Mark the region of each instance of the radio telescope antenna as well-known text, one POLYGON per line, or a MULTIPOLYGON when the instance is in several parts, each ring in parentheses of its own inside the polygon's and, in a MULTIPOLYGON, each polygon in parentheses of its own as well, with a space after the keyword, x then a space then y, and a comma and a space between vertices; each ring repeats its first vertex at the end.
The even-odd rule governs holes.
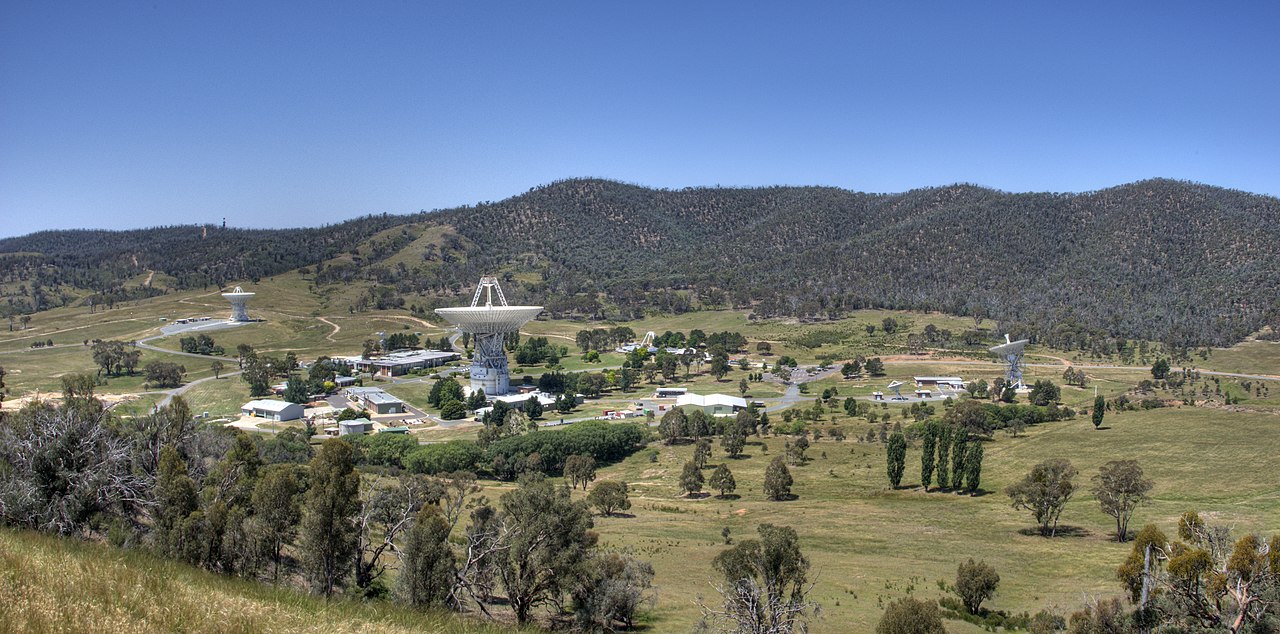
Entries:
POLYGON ((1010 336, 1005 334, 1006 343, 990 348, 989 351, 999 356, 1006 364, 1006 385, 1012 386, 1016 389, 1025 389, 1022 370, 1024 350, 1029 341, 1025 339, 1011 342, 1010 336))
POLYGON ((475 342, 475 352, 470 372, 472 391, 482 389, 487 396, 503 395, 510 391, 510 380, 508 364, 504 343, 507 334, 518 332, 521 326, 538 315, 542 310, 542 306, 509 306, 496 277, 484 276, 478 284, 470 306, 435 309, 437 314, 456 326, 458 330, 472 335, 475 342), (495 293, 498 299, 496 305, 494 301, 495 293))
POLYGON ((243 291, 242 287, 237 286, 231 291, 220 294, 231 303, 232 313, 228 320, 230 322, 247 322, 252 321, 249 317, 246 310, 246 304, 249 299, 255 296, 255 293, 243 291))
POLYGON ((902 381, 896 380, 891 382, 891 383, 886 387, 894 392, 895 396, 892 400, 903 401, 908 400, 900 394, 900 390, 901 386, 905 384, 902 381))

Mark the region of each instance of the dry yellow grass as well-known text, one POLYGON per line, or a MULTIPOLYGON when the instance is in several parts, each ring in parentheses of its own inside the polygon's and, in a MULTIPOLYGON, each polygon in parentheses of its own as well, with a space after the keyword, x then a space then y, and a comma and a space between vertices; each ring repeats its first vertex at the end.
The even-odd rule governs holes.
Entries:
POLYGON ((0 633, 107 632, 118 633, 187 632, 346 632, 476 634, 516 631, 451 615, 416 611, 384 602, 328 601, 286 589, 219 576, 142 553, 0 528, 0 633))

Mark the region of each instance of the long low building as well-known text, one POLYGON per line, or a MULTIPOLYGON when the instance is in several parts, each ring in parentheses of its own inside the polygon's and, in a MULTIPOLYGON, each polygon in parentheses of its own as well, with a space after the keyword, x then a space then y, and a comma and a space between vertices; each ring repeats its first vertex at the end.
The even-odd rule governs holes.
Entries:
POLYGON ((530 398, 536 398, 543 407, 548 407, 554 405, 556 401, 556 397, 548 393, 535 391, 526 393, 504 395, 489 397, 489 400, 494 402, 501 401, 513 406, 520 406, 527 402, 530 398))
POLYGON ((372 411, 377 414, 401 414, 407 412, 405 402, 378 387, 350 387, 343 392, 351 400, 372 411))
POLYGON ((249 401, 243 405, 241 409, 243 415, 253 417, 264 418, 275 421, 283 421, 296 420, 303 417, 304 409, 302 405, 281 400, 267 399, 249 401))
POLYGON ((915 387, 920 388, 937 386, 940 387, 947 387, 956 390, 965 389, 965 381, 960 377, 941 377, 922 376, 913 378, 915 382, 915 387))
POLYGON ((675 406, 696 406, 701 408, 708 414, 714 416, 728 416, 747 408, 748 404, 744 398, 720 394, 701 395, 697 394, 685 394, 677 397, 675 406))
POLYGON ((367 372, 376 376, 390 377, 403 375, 414 370, 440 366, 451 361, 460 359, 460 355, 455 352, 451 352, 427 350, 399 350, 386 354, 366 359, 358 357, 343 359, 360 372, 367 372))

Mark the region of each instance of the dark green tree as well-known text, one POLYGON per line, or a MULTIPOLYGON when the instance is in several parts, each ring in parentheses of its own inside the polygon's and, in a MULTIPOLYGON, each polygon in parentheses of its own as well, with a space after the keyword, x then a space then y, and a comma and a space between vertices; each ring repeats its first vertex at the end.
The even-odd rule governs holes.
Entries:
POLYGON ((594 485, 587 497, 587 502, 598 510, 602 515, 611 516, 614 512, 627 510, 631 507, 626 482, 612 481, 605 480, 594 485))
POLYGON ((264 527, 273 563, 273 578, 278 578, 282 547, 291 541, 301 518, 301 508, 300 503, 301 483, 298 476, 298 469, 293 465, 278 465, 266 469, 257 482, 252 495, 252 503, 255 514, 264 527))
POLYGON ((736 482, 732 473, 726 464, 721 463, 713 472, 708 481, 708 486, 713 489, 718 491, 721 498, 736 490, 736 482))
POLYGON ((876 634, 947 634, 942 622, 941 614, 935 602, 918 600, 913 597, 908 596, 889 603, 875 629, 876 634))
POLYGON ((777 501, 790 499, 793 480, 783 456, 777 456, 770 463, 766 469, 764 479, 764 492, 769 500, 777 501))
POLYGON ((726 623, 725 632, 769 632, 782 633, 806 631, 806 623, 819 606, 808 598, 811 587, 807 575, 811 564, 801 551, 796 531, 790 527, 762 524, 758 527, 759 539, 746 539, 716 556, 712 565, 723 581, 718 587, 724 601, 722 610, 708 610, 710 618, 726 623))
POLYGON ((195 545, 188 543, 189 535, 184 529, 190 516, 198 509, 198 499, 194 481, 189 476, 186 464, 172 446, 164 446, 161 450, 154 496, 155 501, 154 520, 155 539, 158 550, 167 556, 186 560, 185 553, 195 545))
POLYGON ((531 396, 524 404, 522 409, 527 416, 531 419, 541 418, 543 414, 543 408, 536 396, 531 396))
POLYGON ((1055 403, 1060 399, 1061 389, 1050 380, 1037 380, 1033 386, 1028 398, 1030 403, 1037 406, 1047 406, 1055 403))
POLYGON ((890 484, 895 489, 899 487, 905 469, 906 447, 905 436, 900 432, 895 432, 890 437, 887 446, 887 471, 890 484))
POLYGON ((1151 369, 1151 374, 1155 380, 1167 380, 1170 369, 1170 364, 1168 359, 1164 358, 1159 358, 1153 365, 1151 369))
POLYGON ((953 428, 952 433, 952 448, 951 453, 952 461, 951 476, 953 488, 962 489, 966 472, 966 461, 968 457, 969 432, 963 428, 953 428))
POLYGON ((976 562, 971 557, 967 562, 961 563, 958 568, 954 589, 969 613, 976 615, 980 613, 981 603, 993 596, 998 586, 1000 578, 995 569, 984 561, 976 562))
POLYGON ((501 549, 493 553, 495 567, 517 622, 523 626, 532 621, 534 609, 540 605, 559 600, 568 589, 577 571, 587 557, 592 540, 588 533, 593 524, 586 502, 572 500, 568 487, 555 487, 545 479, 537 475, 524 477, 518 489, 502 495, 501 502, 503 509, 499 517, 502 526, 501 549))
POLYGON ((1101 395, 1097 395, 1094 400, 1093 409, 1091 415, 1093 424, 1096 430, 1100 428, 1104 420, 1106 404, 1104 397, 1101 395))
POLYGON ((721 441, 721 446, 729 457, 736 458, 742 455, 745 448, 747 436, 743 429, 736 420, 725 420, 721 441))
POLYGON ((663 438, 666 444, 670 445, 674 444, 682 437, 686 435, 687 419, 683 409, 677 407, 670 410, 662 416, 658 428, 659 433, 663 438))
POLYGON ((936 426, 932 425, 926 425, 923 430, 922 439, 921 482, 926 491, 928 490, 933 478, 933 474, 935 469, 935 452, 937 443, 936 426))
POLYGON ((693 461, 685 462, 680 479, 680 485, 682 490, 688 495, 693 495, 699 493, 702 489, 704 482, 704 477, 700 468, 693 461))
POLYGON ((310 392, 307 381, 295 374, 291 374, 286 384, 286 388, 284 394, 284 400, 293 403, 301 404, 310 401, 310 392))
POLYGON ((981 477, 982 464, 984 453, 984 448, 981 442, 975 442, 968 448, 968 454, 965 461, 965 489, 968 493, 973 494, 979 490, 981 477))
POLYGON ((457 568, 455 555, 448 539, 451 527, 444 514, 436 504, 425 504, 418 513, 414 525, 408 532, 402 551, 400 576, 399 580, 402 597, 412 606, 445 606, 454 585, 457 568))
POLYGON ((315 592, 328 597, 340 588, 353 569, 357 550, 358 532, 354 519, 359 510, 359 498, 360 476, 355 470, 353 448, 341 439, 326 440, 309 465, 309 484, 303 508, 300 536, 300 546, 305 577, 315 592))
POLYGON ((939 489, 948 489, 950 485, 950 462, 949 458, 952 441, 952 428, 947 425, 939 425, 936 447, 937 452, 936 469, 936 480, 939 489))

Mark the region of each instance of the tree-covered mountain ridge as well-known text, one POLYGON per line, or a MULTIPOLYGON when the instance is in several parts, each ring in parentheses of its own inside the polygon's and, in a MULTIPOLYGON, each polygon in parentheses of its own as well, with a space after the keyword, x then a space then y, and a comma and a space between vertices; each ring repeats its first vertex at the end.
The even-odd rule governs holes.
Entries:
POLYGON ((43 279, 44 286, 104 290, 151 269, 173 277, 176 288, 220 285, 327 262, 330 283, 366 281, 424 305, 456 296, 484 272, 507 276, 510 296, 547 305, 550 313, 630 316, 646 310, 682 311, 700 307, 749 307, 760 317, 834 318, 858 308, 877 307, 985 315, 1014 330, 1047 339, 1072 339, 1078 332, 1160 340, 1177 345, 1230 344, 1280 318, 1280 199, 1183 181, 1152 179, 1088 193, 1009 193, 963 183, 896 194, 869 194, 828 187, 795 187, 655 189, 600 179, 570 179, 542 186, 502 201, 421 214, 371 216, 313 229, 247 230, 188 226, 126 231, 50 231, 0 241, 0 269, 6 281, 43 279), (424 251, 421 236, 433 227, 436 232, 424 251))

